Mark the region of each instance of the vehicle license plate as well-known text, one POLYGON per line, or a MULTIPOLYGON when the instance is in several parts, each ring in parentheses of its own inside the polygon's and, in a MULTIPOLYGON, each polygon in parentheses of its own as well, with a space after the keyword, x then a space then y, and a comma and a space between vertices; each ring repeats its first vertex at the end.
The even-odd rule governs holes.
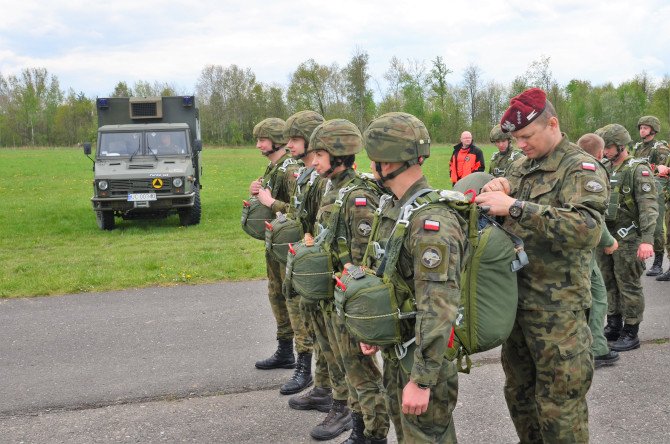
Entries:
POLYGON ((156 193, 132 193, 128 194, 128 202, 147 201, 155 201, 157 200, 156 195, 156 193))

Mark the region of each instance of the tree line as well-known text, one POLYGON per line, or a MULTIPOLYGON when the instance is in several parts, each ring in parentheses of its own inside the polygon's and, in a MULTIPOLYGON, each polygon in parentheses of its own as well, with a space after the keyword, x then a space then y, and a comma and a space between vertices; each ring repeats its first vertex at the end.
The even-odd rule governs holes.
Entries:
MULTIPOLYGON (((457 75, 440 55, 431 61, 391 59, 381 82, 370 75, 369 54, 358 49, 345 66, 321 64, 312 59, 299 63, 286 85, 260 83, 251 69, 237 66, 209 65, 203 68, 196 83, 195 92, 200 110, 202 138, 205 144, 240 145, 253 143, 252 131, 255 124, 266 117, 286 118, 296 111, 310 109, 319 112, 326 118, 347 118, 363 130, 374 117, 390 111, 403 111, 413 114, 425 122, 434 142, 456 142, 463 130, 471 130, 476 141, 487 142, 490 128, 498 122, 511 97, 530 87, 536 86, 545 90, 557 109, 562 129, 573 140, 608 123, 621 123, 637 138, 637 118, 649 114, 658 116, 662 123, 661 138, 667 138, 670 127, 670 75, 655 83, 644 71, 616 86, 611 83, 596 85, 587 80, 574 79, 560 86, 551 73, 549 56, 534 61, 508 85, 486 77, 479 65, 471 64, 457 75)), ((0 75, 0 146, 71 146, 96 138, 95 99, 73 89, 62 90, 57 77, 48 73, 45 68, 27 68, 17 75, 0 75)), ((110 97, 151 96, 193 94, 193 91, 181 91, 170 83, 140 81, 131 86, 120 80, 109 94, 110 97)))

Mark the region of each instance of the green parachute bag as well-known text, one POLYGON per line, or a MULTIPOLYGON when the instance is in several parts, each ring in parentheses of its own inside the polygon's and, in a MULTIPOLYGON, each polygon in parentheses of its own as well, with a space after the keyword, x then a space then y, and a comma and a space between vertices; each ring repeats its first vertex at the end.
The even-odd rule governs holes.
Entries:
POLYGON ((241 224, 242 228, 247 234, 256 239, 263 240, 265 239, 266 222, 269 222, 275 218, 275 215, 270 208, 260 203, 257 198, 253 197, 248 200, 243 201, 241 224))
POLYGON ((334 271, 332 257, 330 250, 322 247, 329 230, 325 229, 314 239, 306 239, 294 245, 288 245, 288 250, 285 279, 283 286, 283 294, 291 297, 294 291, 301 296, 306 303, 312 304, 332 298, 334 283, 333 277, 334 271))
POLYGON ((276 218, 265 225, 265 237, 266 249, 270 254, 273 257, 282 264, 286 265, 287 261, 287 257, 289 250, 289 245, 296 244, 302 239, 304 235, 302 225, 299 221, 290 218, 282 213, 278 213, 276 218))

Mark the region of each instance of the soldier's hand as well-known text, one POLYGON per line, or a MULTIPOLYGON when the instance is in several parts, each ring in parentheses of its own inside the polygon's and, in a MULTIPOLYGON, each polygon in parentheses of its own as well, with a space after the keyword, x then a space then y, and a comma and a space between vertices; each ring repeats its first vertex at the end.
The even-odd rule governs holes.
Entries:
POLYGON ((379 351, 379 347, 377 346, 369 345, 361 342, 360 341, 359 346, 363 355, 368 356, 373 355, 379 351))
POLYGON ((414 382, 410 380, 404 388, 402 395, 402 410, 403 414, 420 415, 426 412, 427 410, 430 398, 430 388, 421 388, 414 382))
POLYGON ((666 177, 670 176, 670 167, 663 165, 657 165, 658 175, 660 177, 666 177))
POLYGON ((618 246, 618 242, 615 238, 612 246, 608 247, 604 247, 603 250, 605 254, 609 255, 613 254, 613 252, 617 250, 619 245, 618 246))
POLYGON ((494 178, 481 188, 481 193, 498 191, 505 193, 503 194, 509 195, 511 191, 511 187, 508 180, 503 177, 498 178, 494 178))
POLYGON ((251 183, 249 189, 250 195, 257 195, 262 186, 262 184, 261 179, 257 179, 251 183))
POLYGON ((652 244, 646 243, 641 243, 638 248, 637 255, 638 259, 643 260, 643 261, 655 255, 654 254, 654 253, 652 244))
POLYGON ((489 192, 484 192, 475 197, 475 202, 482 207, 488 207, 487 214, 495 216, 509 216, 509 209, 516 200, 512 197, 508 196, 504 191, 491 191, 489 192))
POLYGON ((265 206, 269 207, 270 208, 275 201, 271 194, 271 191, 265 188, 261 188, 260 190, 259 188, 257 195, 259 202, 260 202, 265 206))

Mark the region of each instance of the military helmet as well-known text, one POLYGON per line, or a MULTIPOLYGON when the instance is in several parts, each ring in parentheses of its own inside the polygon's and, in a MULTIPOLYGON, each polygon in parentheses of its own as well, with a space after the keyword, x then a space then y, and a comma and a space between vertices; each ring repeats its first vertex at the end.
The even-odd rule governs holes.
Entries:
POLYGON ((363 146, 362 137, 358 128, 351 122, 345 119, 332 119, 322 123, 315 128, 312 133, 309 142, 309 151, 326 150, 332 157, 338 157, 354 155, 360 152, 363 146))
POLYGON ((651 127, 656 133, 660 133, 660 125, 661 127, 660 121, 657 117, 653 116, 642 116, 638 121, 637 127, 639 128, 642 125, 646 125, 651 127))
POLYGON ((631 136, 627 130, 622 125, 618 124, 610 124, 596 131, 596 134, 602 137, 605 143, 605 147, 612 145, 622 146, 626 146, 632 142, 631 136))
POLYGON ((481 171, 478 172, 474 172, 468 175, 457 181, 452 188, 455 192, 456 191, 463 193, 471 189, 474 190, 477 194, 482 190, 480 189, 495 177, 488 173, 481 171))
POLYGON ((364 132, 364 143, 369 159, 375 162, 413 162, 421 158, 428 158, 430 154, 430 137, 427 129, 423 122, 411 114, 400 112, 391 112, 383 115, 372 121, 364 132))
POLYGON ((276 145, 285 145, 287 141, 284 136, 285 121, 279 118, 267 118, 256 124, 253 130, 253 136, 255 139, 266 138, 271 140, 276 145))
POLYGON ((287 119, 284 129, 284 136, 287 140, 293 137, 301 137, 307 142, 309 142, 312 133, 317 126, 324 122, 323 116, 318 113, 313 111, 305 110, 306 111, 301 111, 294 114, 287 119))
POLYGON ((511 141, 512 139, 512 135, 508 132, 506 133, 502 131, 501 126, 502 125, 498 124, 491 129, 490 134, 490 141, 493 143, 500 141, 506 140, 511 141))

